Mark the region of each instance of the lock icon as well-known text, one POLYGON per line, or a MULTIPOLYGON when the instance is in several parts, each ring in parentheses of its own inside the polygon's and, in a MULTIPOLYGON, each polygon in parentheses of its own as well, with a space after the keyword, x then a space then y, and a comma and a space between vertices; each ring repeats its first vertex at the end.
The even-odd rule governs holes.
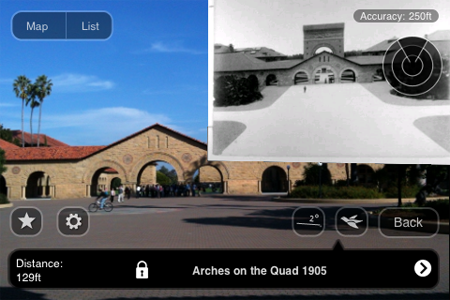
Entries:
POLYGON ((148 272, 147 263, 144 261, 139 261, 137 265, 136 272, 136 279, 148 279, 148 272), (146 266, 144 267, 140 267, 141 264, 143 264, 146 266))

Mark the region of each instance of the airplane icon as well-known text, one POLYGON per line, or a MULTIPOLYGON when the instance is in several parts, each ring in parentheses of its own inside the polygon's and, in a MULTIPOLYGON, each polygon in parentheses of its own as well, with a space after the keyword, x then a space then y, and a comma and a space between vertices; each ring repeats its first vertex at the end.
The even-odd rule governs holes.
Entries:
POLYGON ((357 215, 353 215, 355 216, 349 217, 351 218, 341 217, 341 221, 342 220, 347 223, 347 224, 353 228, 358 229, 360 228, 355 224, 362 222, 364 220, 358 220, 356 219, 357 215))

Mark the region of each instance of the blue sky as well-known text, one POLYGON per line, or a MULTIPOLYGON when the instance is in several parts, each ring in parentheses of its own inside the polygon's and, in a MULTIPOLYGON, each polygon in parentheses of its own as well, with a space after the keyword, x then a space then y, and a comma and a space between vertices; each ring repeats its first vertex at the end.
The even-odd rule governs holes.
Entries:
POLYGON ((423 36, 439 30, 450 30, 450 6, 448 0, 378 0, 374 1, 348 0, 343 1, 329 0, 276 0, 272 1, 262 0, 215 0, 215 42, 226 45, 233 44, 235 48, 256 47, 266 46, 287 55, 303 53, 303 26, 312 24, 335 23, 345 22, 344 43, 345 51, 366 49, 380 42, 395 37, 400 38, 406 36, 423 36), (354 12, 360 9, 435 9, 439 15, 439 19, 435 22, 395 23, 359 23, 354 20, 354 12))
MULTIPOLYGON (((21 99, 15 97, 12 87, 14 80, 20 75, 25 75, 33 81, 40 75, 45 74, 53 81, 52 94, 44 100, 41 132, 72 145, 106 145, 151 125, 157 122, 195 138, 206 142, 208 90, 208 0, 84 1, 18 1, 0 0, 0 124, 12 129, 21 129, 21 99), (19 41, 11 35, 11 18, 16 12, 25 10, 65 11, 98 10, 109 12, 113 19, 113 33, 110 39, 105 41, 19 41)), ((30 108, 25 109, 24 131, 29 131, 30 108)), ((38 111, 34 111, 33 133, 37 131, 38 111)))

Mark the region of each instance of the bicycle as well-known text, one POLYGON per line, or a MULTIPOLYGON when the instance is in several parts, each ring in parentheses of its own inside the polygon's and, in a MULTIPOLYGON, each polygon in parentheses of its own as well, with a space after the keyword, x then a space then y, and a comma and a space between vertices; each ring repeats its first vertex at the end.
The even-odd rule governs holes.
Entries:
MULTIPOLYGON (((99 209, 101 205, 100 203, 101 199, 100 201, 95 201, 95 202, 90 204, 88 208, 89 212, 95 212, 99 209)), ((111 212, 113 209, 113 204, 109 201, 107 201, 104 203, 103 210, 107 212, 111 212)))

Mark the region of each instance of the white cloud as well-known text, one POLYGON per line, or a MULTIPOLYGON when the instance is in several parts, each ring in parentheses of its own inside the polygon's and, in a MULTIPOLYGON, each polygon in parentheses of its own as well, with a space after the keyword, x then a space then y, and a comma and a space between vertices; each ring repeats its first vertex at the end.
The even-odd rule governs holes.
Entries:
POLYGON ((96 76, 90 75, 86 75, 71 73, 65 73, 60 75, 59 75, 52 78, 53 86, 53 91, 64 92, 89 92, 107 90, 114 88, 114 83, 112 81, 100 79, 96 76))
POLYGON ((193 85, 181 84, 182 85, 178 85, 171 87, 173 88, 168 89, 148 88, 143 91, 143 94, 148 95, 163 95, 161 94, 168 95, 183 94, 190 93, 194 94, 201 93, 207 93, 207 87, 193 85))
MULTIPOLYGON (((21 102, 19 102, 17 103, 0 103, 0 107, 13 107, 20 106, 21 104, 21 102)), ((21 101, 21 99, 19 100, 21 101)))
POLYGON ((0 85, 5 85, 10 84, 12 86, 14 82, 14 79, 8 78, 0 78, 0 85))
POLYGON ((58 132, 59 134, 54 134, 62 141, 72 145, 107 145, 154 124, 159 123, 175 130, 180 130, 175 126, 171 125, 171 119, 167 116, 163 114, 152 114, 146 111, 133 108, 123 107, 109 107, 92 110, 88 110, 75 113, 51 115, 46 115, 42 125, 46 133, 52 136, 52 132, 58 132), (60 136, 63 132, 65 133, 63 137, 60 136))
POLYGON ((178 42, 174 42, 169 44, 161 42, 156 42, 152 44, 150 48, 148 48, 141 52, 145 53, 150 52, 171 53, 178 53, 199 54, 203 54, 207 52, 199 51, 194 49, 190 49, 183 46, 178 42))

